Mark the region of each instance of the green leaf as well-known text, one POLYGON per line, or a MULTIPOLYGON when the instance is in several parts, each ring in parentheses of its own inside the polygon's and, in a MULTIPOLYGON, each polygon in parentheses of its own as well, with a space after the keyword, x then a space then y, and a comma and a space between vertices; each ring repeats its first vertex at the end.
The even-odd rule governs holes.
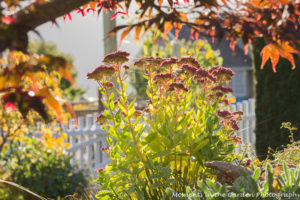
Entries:
POLYGON ((171 188, 169 187, 165 189, 166 194, 169 196, 173 196, 173 194, 177 193, 171 188))
POLYGON ((109 97, 109 102, 113 101, 114 95, 114 93, 112 92, 109 97))
POLYGON ((254 173, 254 176, 253 177, 255 181, 258 181, 260 174, 260 170, 261 169, 257 168, 254 173))
POLYGON ((124 91, 126 91, 127 90, 129 85, 128 82, 126 82, 124 87, 124 91))
POLYGON ((132 174, 130 170, 127 168, 119 166, 118 168, 121 172, 126 173, 131 175, 132 174))

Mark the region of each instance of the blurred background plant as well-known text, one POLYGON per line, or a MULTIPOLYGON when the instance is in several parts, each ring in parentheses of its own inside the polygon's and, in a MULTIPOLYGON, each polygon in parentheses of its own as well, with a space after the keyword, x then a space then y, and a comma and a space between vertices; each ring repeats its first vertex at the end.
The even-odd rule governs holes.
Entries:
MULTIPOLYGON (((46 134, 45 139, 40 139, 32 138, 32 136, 22 136, 10 143, 1 155, 1 178, 18 184, 46 198, 51 198, 55 199, 61 197, 61 198, 71 194, 77 193, 79 197, 84 195, 88 182, 87 177, 88 173, 83 171, 76 170, 76 167, 70 165, 70 157, 65 150, 66 145, 63 141, 61 137, 56 138, 46 134)), ((21 199, 21 195, 25 199, 30 199, 29 193, 14 188, 0 185, 0 199, 21 199)))
MULTIPOLYGON (((66 154, 66 150, 69 146, 66 135, 63 131, 61 126, 71 115, 75 116, 71 105, 64 97, 62 88, 60 87, 62 78, 73 84, 74 82, 73 77, 69 70, 73 67, 63 58, 58 55, 47 55, 27 54, 17 51, 8 51, 0 60, 0 96, 1 100, 0 107, 0 179, 14 182, 40 195, 53 198, 62 197, 76 193, 82 193, 85 187, 88 186, 88 181, 85 177, 83 172, 77 171, 76 166, 70 166, 70 157, 66 154)), ((4 184, 1 184, 0 195, 0 199, 33 199, 28 194, 4 184)))
MULTIPOLYGON (((36 41, 31 41, 29 44, 29 49, 30 53, 34 54, 43 55, 59 56, 63 58, 72 66, 69 70, 72 76, 73 80, 77 81, 76 80, 77 76, 77 72, 75 68, 73 67, 74 61, 72 55, 67 54, 60 51, 59 51, 55 43, 35 40, 36 41)), ((64 97, 70 100, 78 100, 85 92, 83 89, 79 88, 74 84, 73 84, 67 79, 63 77, 62 77, 60 81, 60 82, 59 86, 63 93, 63 97, 64 97)))

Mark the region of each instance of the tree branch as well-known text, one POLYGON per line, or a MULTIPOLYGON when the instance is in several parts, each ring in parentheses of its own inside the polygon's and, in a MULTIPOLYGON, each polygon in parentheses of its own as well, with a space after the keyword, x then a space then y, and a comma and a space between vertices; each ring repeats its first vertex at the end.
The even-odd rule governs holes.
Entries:
POLYGON ((222 173, 223 174, 225 174, 232 178, 234 180, 241 176, 240 170, 242 169, 246 169, 249 173, 251 176, 253 173, 253 171, 252 171, 247 168, 240 166, 234 165, 230 163, 219 161, 213 161, 211 162, 205 162, 205 164, 204 164, 206 167, 214 169, 222 173))
POLYGON ((22 51, 26 52, 28 45, 28 37, 27 33, 31 30, 35 30, 39 26, 47 22, 51 21, 55 21, 56 18, 68 13, 77 8, 91 1, 92 0, 49 0, 44 3, 33 3, 24 8, 19 11, 13 16, 14 20, 14 23, 10 24, 8 28, 0 29, 0 53, 8 48, 22 51))
POLYGON ((58 17, 70 12, 75 9, 91 1, 92 0, 51 0, 44 3, 34 3, 28 6, 16 13, 15 18, 15 25, 22 25, 20 26, 25 27, 29 30, 32 30, 41 25, 49 21, 53 21, 58 17))

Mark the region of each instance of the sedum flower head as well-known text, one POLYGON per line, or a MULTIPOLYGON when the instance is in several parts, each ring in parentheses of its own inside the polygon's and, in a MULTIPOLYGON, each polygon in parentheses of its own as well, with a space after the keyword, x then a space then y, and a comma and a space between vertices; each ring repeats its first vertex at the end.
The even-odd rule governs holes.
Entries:
POLYGON ((160 85, 164 85, 171 81, 172 81, 172 80, 174 77, 174 75, 170 73, 159 73, 161 74, 156 74, 153 79, 153 82, 154 80, 155 84, 160 85))
POLYGON ((216 82, 216 78, 207 70, 204 70, 206 69, 199 67, 201 68, 198 68, 196 73, 194 77, 194 81, 195 80, 202 83, 207 82, 216 82))
POLYGON ((135 110, 134 114, 133 115, 134 119, 136 119, 142 115, 142 111, 140 110, 135 110))
POLYGON ((224 118, 228 118, 232 117, 232 113, 229 111, 225 110, 223 111, 218 111, 217 114, 218 116, 224 118))
POLYGON ((187 64, 182 64, 180 68, 185 72, 189 74, 194 75, 197 71, 198 68, 195 67, 191 65, 187 64))
POLYGON ((153 66, 153 67, 157 67, 161 65, 161 64, 165 59, 158 57, 144 57, 139 59, 134 62, 134 65, 139 68, 145 68, 143 67, 147 68, 153 66))
POLYGON ((182 91, 187 92, 189 90, 183 83, 173 82, 175 83, 171 83, 169 86, 169 87, 168 91, 182 91))
POLYGON ((223 81, 231 81, 234 74, 234 73, 231 69, 219 66, 215 66, 209 69, 209 71, 210 73, 219 78, 223 81))
POLYGON ((232 92, 232 88, 230 87, 216 86, 213 88, 211 89, 215 91, 220 91, 224 93, 227 93, 232 92))
POLYGON ((121 50, 114 52, 106 55, 104 58, 102 62, 109 64, 119 64, 119 65, 124 63, 128 61, 130 59, 126 58, 130 55, 129 53, 125 51, 119 51, 121 50))
POLYGON ((100 65, 91 72, 87 73, 87 78, 90 79, 94 79, 98 81, 102 80, 102 78, 106 76, 110 76, 114 75, 115 71, 114 67, 107 65, 100 65))
POLYGON ((113 82, 109 81, 106 81, 103 83, 103 87, 110 89, 108 88, 113 88, 115 86, 113 82))
POLYGON ((101 125, 105 124, 108 120, 104 115, 102 112, 101 114, 99 114, 96 120, 100 125, 101 125))
POLYGON ((177 64, 178 59, 176 58, 171 58, 167 59, 161 62, 160 67, 170 68, 171 67, 176 64, 177 64))
POLYGON ((200 64, 194 57, 190 56, 184 56, 186 57, 182 57, 178 62, 179 65, 187 64, 193 66, 197 68, 200 68, 201 66, 200 64))

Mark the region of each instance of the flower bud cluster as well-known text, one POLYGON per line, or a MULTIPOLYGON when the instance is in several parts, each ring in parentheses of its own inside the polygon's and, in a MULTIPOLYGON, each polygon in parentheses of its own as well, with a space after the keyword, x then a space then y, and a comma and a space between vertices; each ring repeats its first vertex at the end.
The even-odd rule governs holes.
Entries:
POLYGON ((120 65, 128 61, 130 59, 126 58, 130 55, 128 52, 124 51, 117 51, 112 53, 111 53, 107 55, 106 55, 102 61, 103 62, 109 64, 116 64, 120 65))
POLYGON ((168 91, 182 91, 187 92, 189 90, 183 83, 173 82, 175 83, 171 83, 169 86, 169 87, 168 91))
POLYGON ((87 73, 87 78, 90 79, 94 79, 98 81, 100 81, 104 78, 102 77, 109 76, 113 76, 115 72, 115 68, 111 66, 107 65, 100 65, 91 72, 87 73))
POLYGON ((174 78, 174 74, 168 73, 159 73, 161 74, 156 74, 153 78, 154 83, 158 85, 164 85, 170 82, 174 78))
POLYGON ((96 122, 97 122, 101 125, 102 125, 108 122, 108 120, 104 115, 102 112, 101 114, 99 114, 96 120, 96 122))
POLYGON ((237 123, 237 120, 241 120, 242 118, 240 117, 244 114, 243 113, 242 111, 229 112, 231 111, 223 110, 225 111, 218 111, 217 114, 220 117, 224 119, 220 121, 220 124, 223 124, 225 128, 229 128, 230 127, 234 130, 236 131, 239 130, 239 127, 237 123))

